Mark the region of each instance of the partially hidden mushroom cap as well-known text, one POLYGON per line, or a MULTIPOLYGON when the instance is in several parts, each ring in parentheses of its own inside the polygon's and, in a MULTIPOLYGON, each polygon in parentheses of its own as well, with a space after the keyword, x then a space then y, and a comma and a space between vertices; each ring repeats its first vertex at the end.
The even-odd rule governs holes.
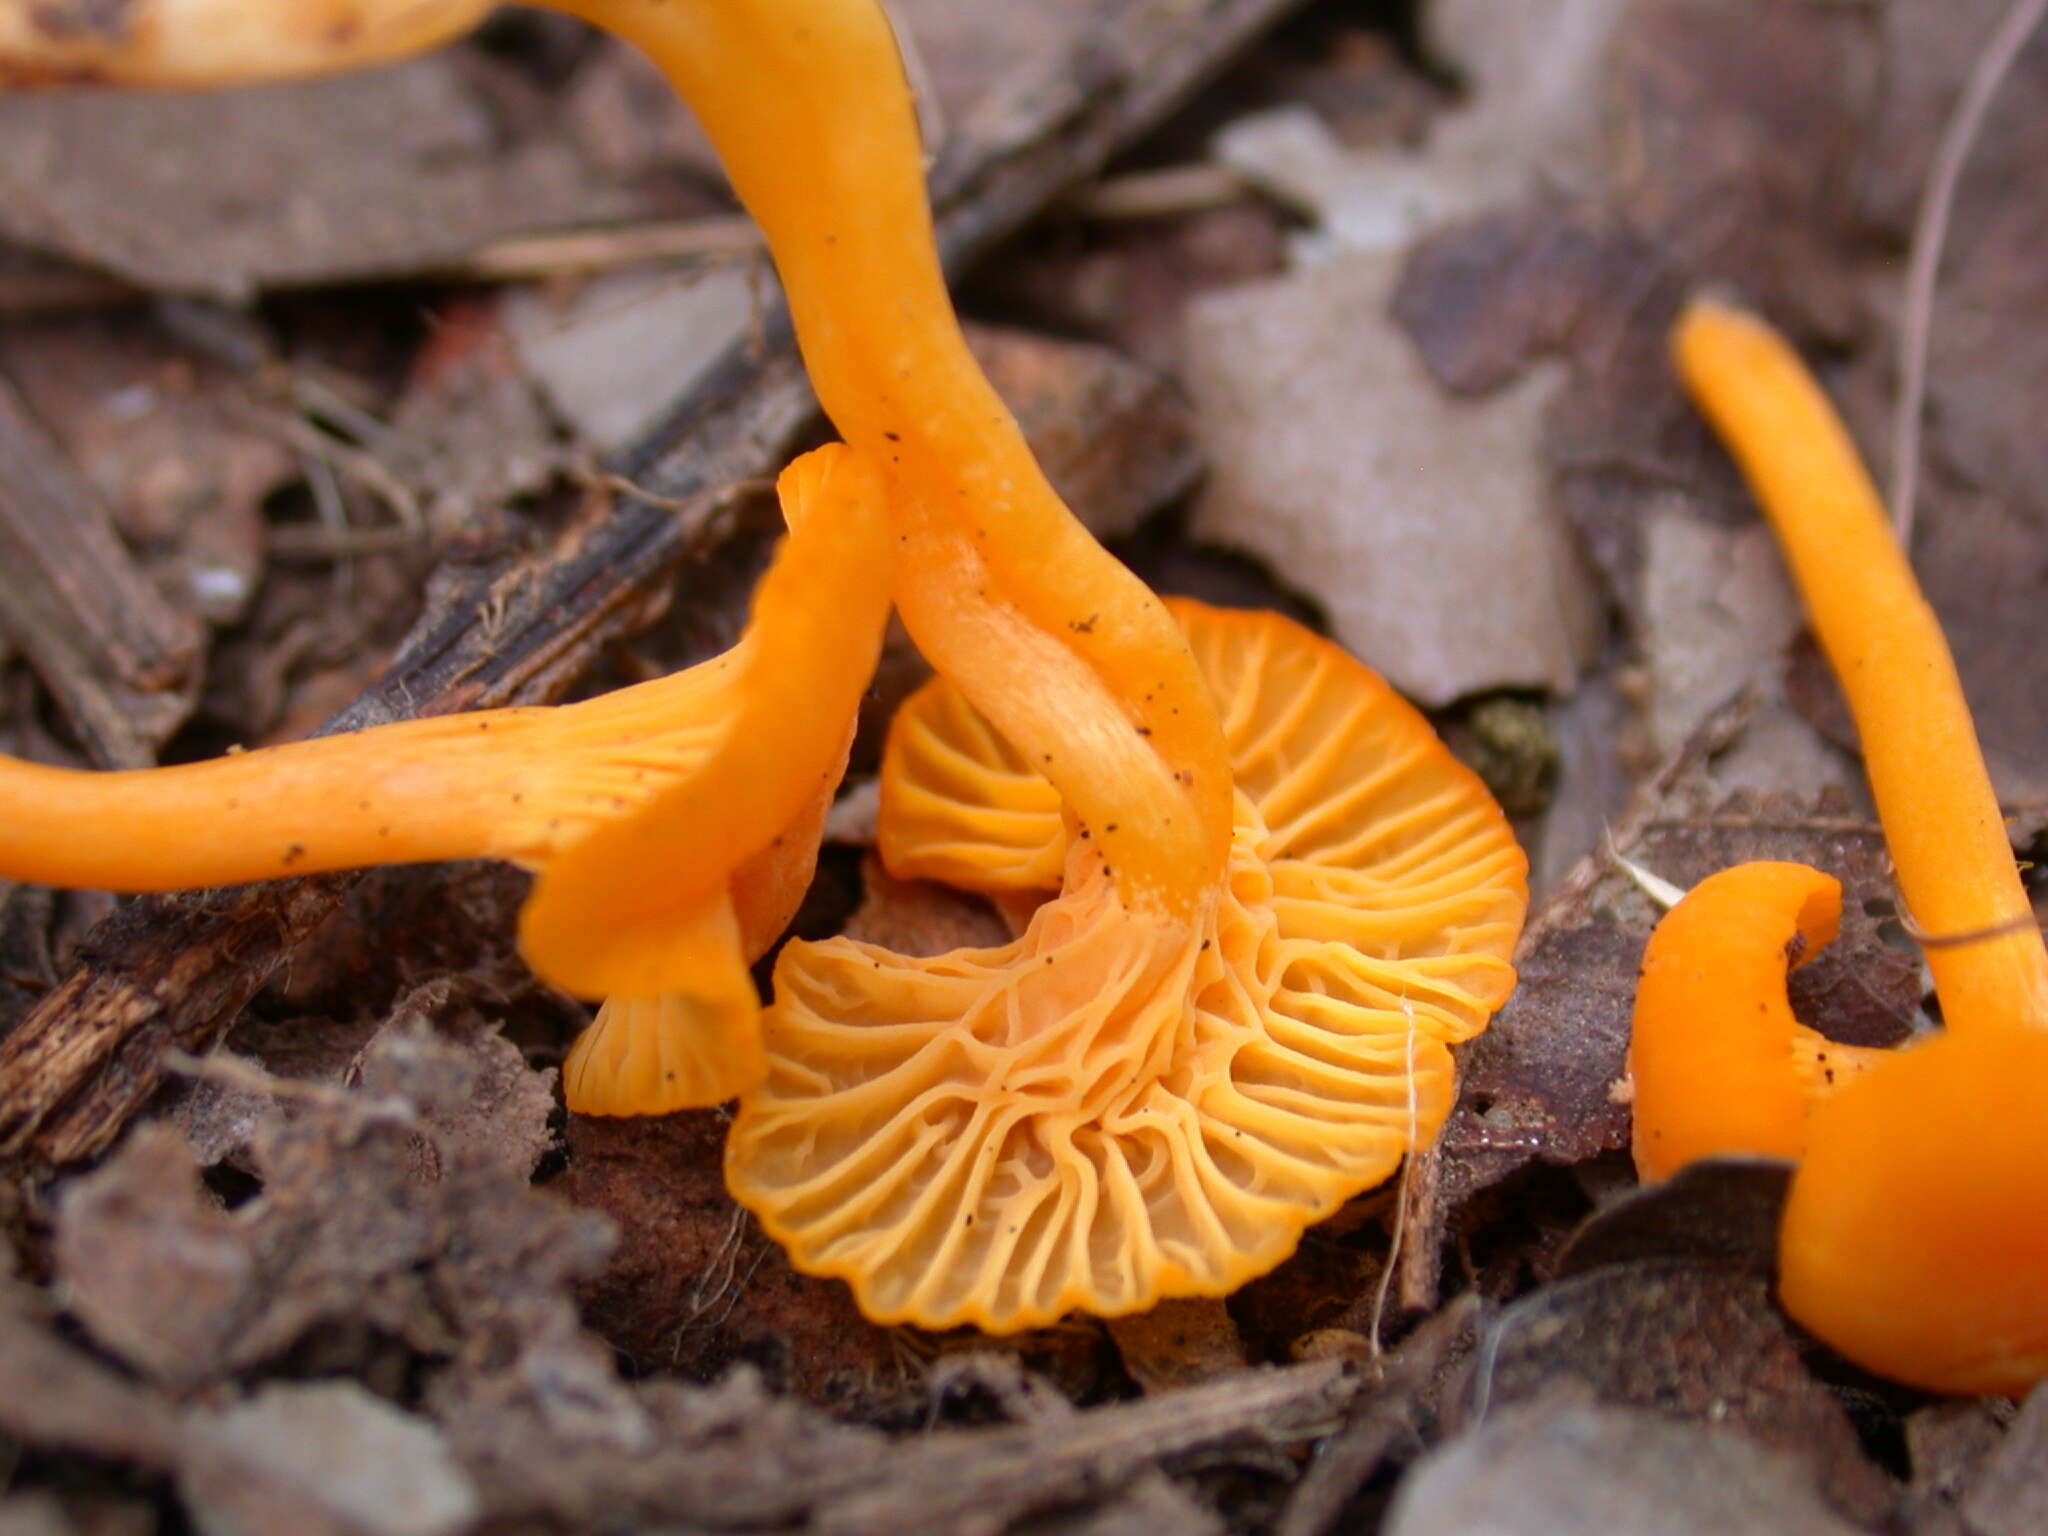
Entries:
POLYGON ((379 64, 428 49, 470 30, 493 8, 493 0, 270 0, 14 0, 0 0, 0 82, 88 82, 155 87, 198 88, 260 82, 379 64))
POLYGON ((879 477, 858 454, 831 444, 791 464, 777 484, 792 532, 783 553, 757 588, 743 663, 733 670, 716 734, 702 758, 636 811, 607 821, 543 866, 521 917, 521 949, 539 974, 571 989, 609 994, 603 1010, 573 1046, 562 1071, 568 1108, 589 1114, 642 1115, 723 1102, 752 1086, 765 1070, 758 1029, 759 1003, 747 966, 785 929, 805 891, 889 609, 889 540, 879 477))
POLYGON ((2018 1023, 1932 1037, 1892 1052, 1866 1075, 1816 1109, 1808 1153, 1794 1180, 1782 1225, 1779 1284, 1786 1307, 1806 1327, 1865 1368, 1923 1388, 1949 1393, 2023 1395, 2048 1375, 2048 1031, 2018 1023))
POLYGON ((1658 923, 1646 947, 1635 1002, 1628 1061, 1632 1090, 1634 1159, 1641 1179, 1660 1180, 1700 1157, 1720 1155, 1772 1156, 1796 1160, 1806 1148, 1808 1116, 1816 1102, 1889 1054, 1834 1042, 1794 1019, 1786 989, 1787 971, 1809 962, 1839 931, 1840 882, 1803 864, 1753 861, 1718 872, 1693 887, 1658 923))
MULTIPOLYGON (((1220 708, 1237 777, 1235 836, 1224 878, 1192 917, 1126 908, 1090 828, 1061 832, 1065 885, 1012 945, 918 960, 843 939, 785 948, 764 1029, 769 1075, 743 1102, 728 1148, 728 1184, 805 1271, 844 1277, 875 1320, 1007 1331, 1046 1323, 1073 1309, 1117 1316, 1174 1295, 1223 1294, 1282 1261, 1305 1227, 1389 1175, 1406 1151, 1432 1142, 1453 1099, 1451 1044, 1477 1034, 1513 986, 1510 958, 1526 904, 1526 861, 1482 784, 1449 756, 1419 715, 1340 649, 1280 617, 1172 604, 1220 708)), ((978 779, 963 773, 925 802, 933 845, 1012 847, 1016 828, 957 792, 978 779)), ((904 707, 899 732, 942 723, 957 765, 980 756, 1000 775, 1014 767, 937 681, 904 707)), ((891 750, 888 774, 929 759, 891 750)), ((905 804, 897 782, 885 786, 885 804, 905 804)))

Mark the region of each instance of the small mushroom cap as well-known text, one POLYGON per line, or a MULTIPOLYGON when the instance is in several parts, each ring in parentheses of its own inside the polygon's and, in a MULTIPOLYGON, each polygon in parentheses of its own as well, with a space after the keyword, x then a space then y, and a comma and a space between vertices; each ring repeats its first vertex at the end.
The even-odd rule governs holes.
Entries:
POLYGON ((1806 1144, 1808 1113, 1817 1099, 1888 1053, 1833 1043, 1794 1019, 1786 991, 1786 971, 1805 963, 1836 937, 1842 892, 1835 878, 1801 864, 1759 861, 1732 867, 1702 880, 1664 915, 1646 947, 1635 1003, 1628 1063, 1633 1090, 1633 1151, 1638 1173, 1646 1181, 1660 1180, 1702 1156, 1743 1154, 1797 1159, 1806 1144))
POLYGON ((634 813, 617 817, 544 865, 521 918, 522 946, 530 965, 557 985, 611 994, 564 1064, 565 1098, 572 1112, 644 1116, 719 1103, 748 1090, 766 1069, 759 1040, 759 1001, 747 967, 786 927, 810 880, 829 802, 844 768, 859 703, 874 665, 889 604, 887 523, 878 478, 852 450, 831 444, 793 463, 778 483, 792 536, 759 588, 739 663, 727 671, 716 734, 698 761, 634 813))
MULTIPOLYGON (((1387 1177, 1407 1150, 1432 1141, 1453 1099, 1452 1043, 1477 1033, 1513 986, 1510 956, 1526 905, 1526 861, 1481 783, 1451 758, 1419 715, 1340 649, 1276 615, 1231 613, 1183 602, 1173 605, 1224 718, 1238 778, 1235 836, 1225 875, 1191 916, 1125 908, 1095 837, 1064 838, 1065 885, 1011 945, 917 960, 844 939, 785 948, 764 1030, 770 1073, 743 1101, 728 1147, 728 1184, 805 1271, 845 1278, 872 1319, 1003 1332, 1048 1323, 1071 1310, 1123 1315, 1173 1295, 1223 1294, 1282 1261, 1308 1225, 1387 1177)), ((931 825, 949 845, 974 841, 976 807, 959 798, 957 826, 931 825)), ((908 719, 959 718, 945 701, 920 698, 908 719)))
MULTIPOLYGON (((801 825, 797 845, 806 872, 822 827, 822 809, 841 776, 859 704, 873 671, 890 602, 888 519, 879 476, 863 457, 835 443, 792 462, 777 483, 792 534, 757 590, 741 660, 728 687, 714 745, 693 771, 668 777, 660 791, 631 814, 614 817, 542 865, 521 919, 521 950, 543 978, 580 995, 652 997, 689 985, 695 975, 690 950, 671 943, 731 890, 737 871, 801 825)), ((801 879, 784 878, 778 900, 801 894, 801 879)))
POLYGON ((1945 1393, 2022 1395, 2048 1375, 2048 1031, 2022 1024, 1980 1026, 1966 1034, 1944 1034, 1899 1050, 1815 1111, 1806 1159, 1794 1178, 1781 1235, 1780 1291, 1788 1311, 1803 1325, 1860 1365, 1894 1379, 1945 1393))
POLYGON ((88 82, 149 87, 200 88, 253 83, 376 65, 429 49, 470 30, 494 7, 492 0, 184 0, 0 0, 0 82, 88 82))

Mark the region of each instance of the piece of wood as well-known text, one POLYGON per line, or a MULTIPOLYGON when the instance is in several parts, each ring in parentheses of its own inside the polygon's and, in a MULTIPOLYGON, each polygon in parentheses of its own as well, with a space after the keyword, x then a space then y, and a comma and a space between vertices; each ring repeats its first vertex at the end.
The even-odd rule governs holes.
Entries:
MULTIPOLYGON (((813 425, 816 410, 782 317, 724 357, 613 470, 654 499, 623 496, 601 521, 576 528, 511 569, 447 579, 383 678, 331 723, 340 730, 433 713, 553 698, 605 644, 627 632, 660 594, 677 559, 709 543, 735 486, 773 471, 813 425)), ((157 1088, 166 1050, 204 1051, 348 887, 346 876, 286 882, 200 898, 154 898, 133 904, 91 936, 86 959, 0 1043, 0 1150, 46 1164, 78 1161, 105 1149, 157 1088)), ((1125 0, 1060 61, 959 124, 933 171, 941 243, 950 271, 960 272, 1149 129, 1263 29, 1300 5, 1299 0, 1125 0)))
POLYGON ((189 713, 196 691, 202 629, 196 617, 172 607, 128 554, 105 507, 5 377, 0 374, 0 630, 30 660, 93 758, 104 768, 136 768, 153 764, 157 751, 189 713))

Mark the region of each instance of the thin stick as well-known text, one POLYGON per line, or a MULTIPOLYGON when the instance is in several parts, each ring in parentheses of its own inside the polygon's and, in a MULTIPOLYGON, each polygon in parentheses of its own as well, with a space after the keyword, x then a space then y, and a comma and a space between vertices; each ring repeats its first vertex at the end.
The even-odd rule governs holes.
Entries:
POLYGON ((1419 1150, 1417 1146, 1419 1107, 1415 1075, 1417 1024, 1412 1002, 1404 994, 1400 1003, 1406 1019, 1405 1058, 1408 1157, 1404 1160, 1395 1207, 1395 1218, 1386 1261, 1375 1287, 1368 1342, 1375 1366, 1381 1365, 1383 1357, 1381 1334, 1385 1310, 1406 1234, 1408 1208, 1407 1187, 1419 1150))
POLYGON ((1990 104, 2025 43, 2048 12, 2048 0, 2014 0, 1975 60, 1939 142, 1916 220, 1908 271, 1900 349, 1900 384, 1893 430, 1891 515, 1901 546, 1910 549, 1915 513, 1930 331, 1937 277, 1954 198, 1964 165, 1990 104))

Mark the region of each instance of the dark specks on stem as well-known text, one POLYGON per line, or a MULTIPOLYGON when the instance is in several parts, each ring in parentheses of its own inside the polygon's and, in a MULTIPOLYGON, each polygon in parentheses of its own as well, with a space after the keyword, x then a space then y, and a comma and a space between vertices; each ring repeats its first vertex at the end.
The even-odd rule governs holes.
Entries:
POLYGON ((288 868, 300 860, 305 854, 304 844, 294 842, 287 847, 283 857, 283 865, 288 868))

